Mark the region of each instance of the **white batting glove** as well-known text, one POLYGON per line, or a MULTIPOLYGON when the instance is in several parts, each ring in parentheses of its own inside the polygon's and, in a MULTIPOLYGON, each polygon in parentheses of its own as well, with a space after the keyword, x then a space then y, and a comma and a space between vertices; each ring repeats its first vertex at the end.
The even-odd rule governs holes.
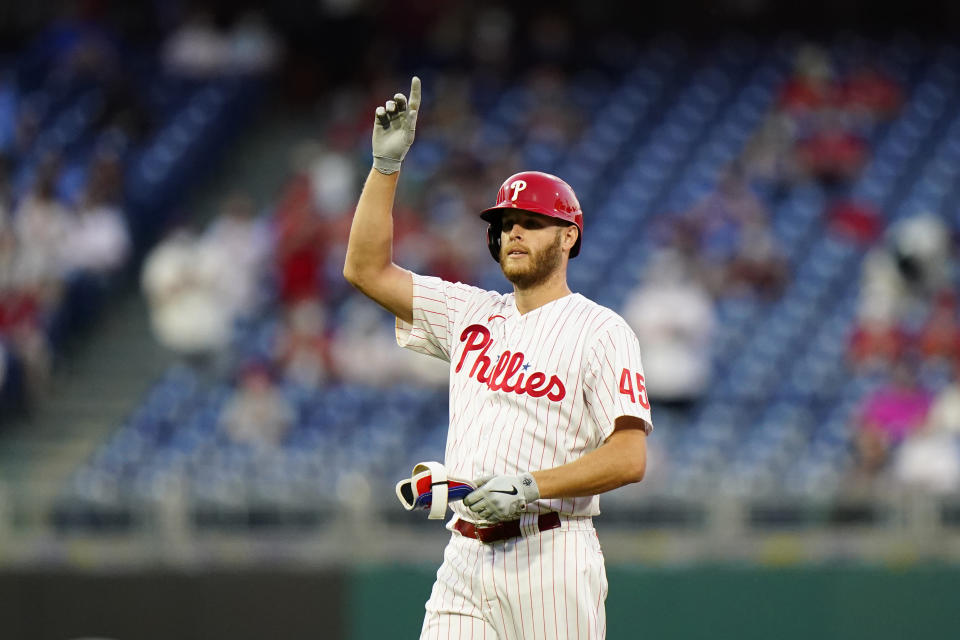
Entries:
POLYGON ((421 83, 419 77, 413 76, 411 84, 409 104, 404 94, 398 93, 383 106, 377 108, 372 138, 373 158, 373 166, 379 172, 388 175, 398 171, 403 160, 414 140, 417 116, 421 100, 421 83))
POLYGON ((540 498, 539 489, 531 473, 527 472, 519 475, 504 475, 493 477, 463 499, 463 503, 474 513, 485 521, 493 523, 517 519, 525 509, 527 504, 540 498))

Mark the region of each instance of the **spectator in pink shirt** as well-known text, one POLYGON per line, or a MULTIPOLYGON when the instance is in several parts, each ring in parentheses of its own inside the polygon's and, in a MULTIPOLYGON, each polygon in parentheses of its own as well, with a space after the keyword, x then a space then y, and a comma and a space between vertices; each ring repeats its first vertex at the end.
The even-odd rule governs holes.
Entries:
POLYGON ((898 364, 893 370, 892 379, 888 385, 880 388, 867 398, 861 416, 860 430, 878 432, 892 446, 897 444, 914 431, 923 426, 932 401, 932 394, 918 385, 913 371, 908 364, 898 364))
POLYGON ((922 428, 926 421, 933 398, 929 392, 918 385, 913 371, 908 364, 900 363, 893 370, 893 378, 889 384, 878 389, 865 400, 859 419, 859 427, 855 437, 855 466, 852 472, 850 487, 858 490, 869 489, 888 468, 893 452, 906 437, 922 428))
POLYGON ((907 364, 901 363, 894 367, 891 381, 868 396, 862 406, 854 439, 854 465, 847 479, 846 491, 856 494, 864 493, 871 494, 878 490, 878 481, 884 480, 895 450, 905 438, 923 428, 932 403, 933 395, 918 385, 913 369, 907 364))

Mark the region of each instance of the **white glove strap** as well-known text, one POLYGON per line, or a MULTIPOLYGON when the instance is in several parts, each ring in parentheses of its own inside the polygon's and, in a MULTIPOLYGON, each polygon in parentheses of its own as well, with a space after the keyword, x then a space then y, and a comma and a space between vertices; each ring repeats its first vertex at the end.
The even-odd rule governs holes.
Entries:
POLYGON ((431 474, 431 479, 432 501, 428 519, 444 519, 448 502, 447 473, 445 467, 442 463, 434 461, 419 462, 412 471, 414 476, 423 471, 429 470, 431 474))
POLYGON ((396 495, 407 511, 414 509, 418 502, 417 485, 418 477, 430 473, 431 481, 431 504, 428 519, 444 519, 448 501, 448 478, 445 466, 441 463, 432 461, 417 463, 410 478, 399 481, 396 486, 396 495))

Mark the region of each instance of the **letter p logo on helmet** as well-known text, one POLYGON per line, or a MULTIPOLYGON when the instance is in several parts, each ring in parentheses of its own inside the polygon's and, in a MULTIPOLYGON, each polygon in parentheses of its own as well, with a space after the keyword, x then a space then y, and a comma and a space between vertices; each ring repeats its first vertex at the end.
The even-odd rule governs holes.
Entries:
POLYGON ((501 225, 501 217, 506 210, 520 210, 561 220, 577 226, 579 233, 577 241, 571 249, 569 255, 571 259, 579 253, 583 230, 583 212, 572 188, 564 181, 553 175, 535 171, 524 171, 510 176, 501 185, 497 193, 497 200, 495 205, 482 211, 479 216, 489 224, 487 231, 487 242, 490 253, 494 260, 499 261, 501 225))
POLYGON ((513 190, 511 201, 516 201, 518 197, 519 193, 527 188, 527 182, 523 180, 516 180, 509 185, 509 188, 513 190))

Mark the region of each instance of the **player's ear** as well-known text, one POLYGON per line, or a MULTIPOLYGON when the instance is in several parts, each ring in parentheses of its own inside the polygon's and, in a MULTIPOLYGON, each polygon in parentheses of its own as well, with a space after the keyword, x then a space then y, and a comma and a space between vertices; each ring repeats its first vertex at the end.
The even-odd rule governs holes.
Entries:
POLYGON ((576 225, 571 224, 563 228, 563 236, 562 247, 569 252, 576 243, 579 236, 579 230, 576 225))

